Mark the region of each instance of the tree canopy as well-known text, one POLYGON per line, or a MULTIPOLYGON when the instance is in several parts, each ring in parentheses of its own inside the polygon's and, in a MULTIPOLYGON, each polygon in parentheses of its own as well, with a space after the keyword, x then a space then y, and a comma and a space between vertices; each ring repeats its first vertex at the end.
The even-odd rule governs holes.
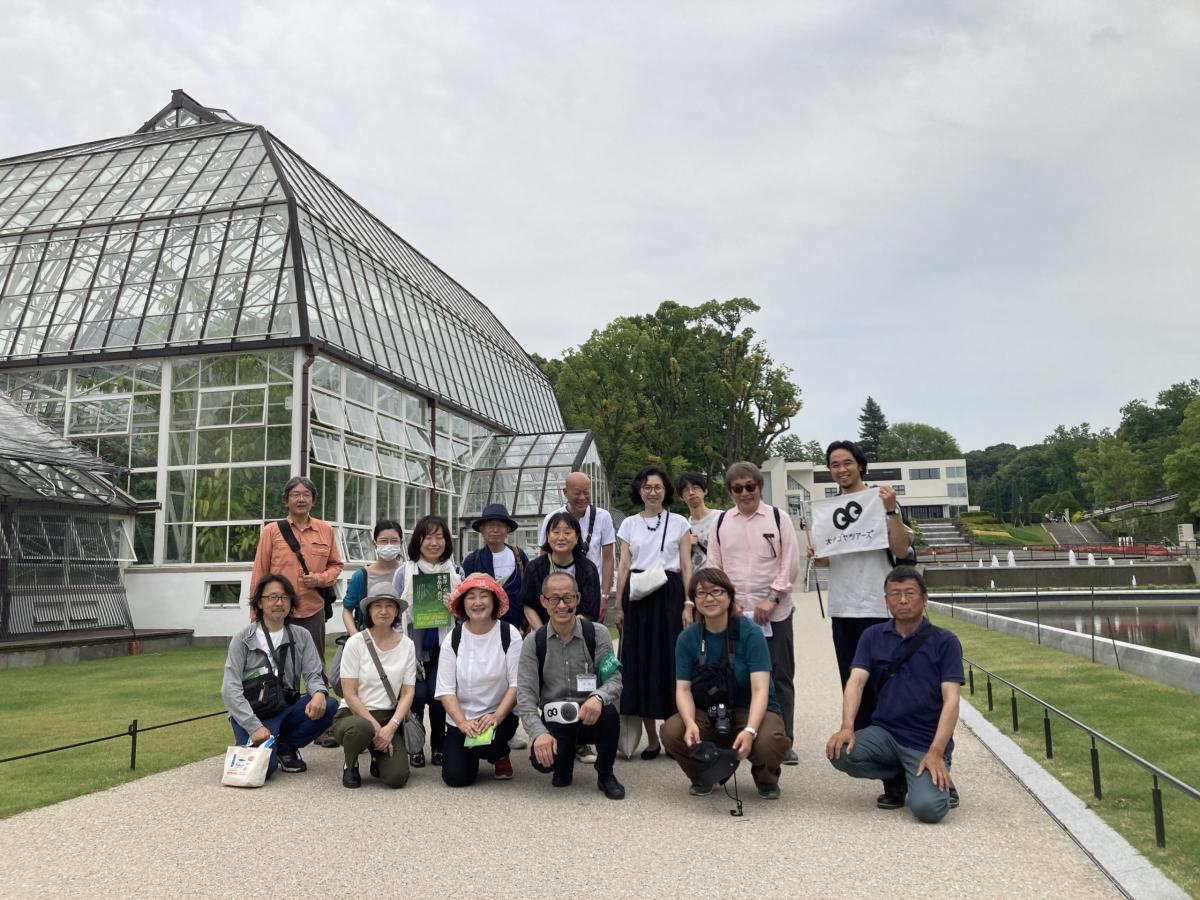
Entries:
POLYGON ((926 424, 914 422, 901 422, 888 427, 879 438, 876 458, 880 460, 895 460, 899 461, 956 458, 962 455, 957 441, 945 430, 926 424))
POLYGON ((825 465, 825 455, 824 450, 819 442, 815 440, 803 441, 795 435, 785 435, 776 441, 772 448, 773 455, 779 456, 789 462, 802 461, 808 461, 818 465, 825 465))
POLYGON ((870 462, 882 458, 879 454, 879 444, 882 437, 889 427, 887 420, 880 406, 872 397, 868 395, 858 419, 860 424, 858 445, 870 462))

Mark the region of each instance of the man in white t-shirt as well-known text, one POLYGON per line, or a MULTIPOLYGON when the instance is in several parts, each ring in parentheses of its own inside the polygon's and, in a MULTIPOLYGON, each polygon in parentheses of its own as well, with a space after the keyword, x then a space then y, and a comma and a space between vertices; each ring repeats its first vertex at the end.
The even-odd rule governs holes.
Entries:
POLYGON ((600 622, 604 623, 607 610, 612 598, 616 536, 611 515, 607 510, 591 505, 590 478, 584 472, 573 472, 567 477, 563 491, 567 502, 564 506, 552 511, 545 516, 539 530, 538 545, 545 545, 547 524, 550 516, 557 512, 564 511, 570 512, 579 522, 586 556, 596 566, 601 578, 600 622))

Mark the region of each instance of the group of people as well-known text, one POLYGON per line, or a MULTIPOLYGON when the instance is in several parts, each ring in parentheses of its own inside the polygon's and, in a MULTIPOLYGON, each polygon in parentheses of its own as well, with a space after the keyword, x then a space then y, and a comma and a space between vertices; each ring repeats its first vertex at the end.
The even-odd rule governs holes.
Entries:
MULTIPOLYGON (((724 474, 733 509, 709 510, 705 478, 689 472, 673 483, 657 466, 638 471, 628 491, 638 510, 615 530, 608 512, 591 504, 587 475, 574 472, 566 482, 564 507, 545 516, 533 559, 507 541, 518 526, 501 504, 489 504, 473 525, 484 544, 455 566, 451 530, 441 517, 427 515, 416 524, 406 544, 399 522, 381 520, 372 532, 378 559, 351 577, 341 611, 347 634, 336 665, 341 704, 332 699, 324 666, 324 601, 317 590, 333 583, 342 566, 327 526, 309 515, 317 494, 312 481, 294 477, 283 490, 288 518, 266 525, 256 561, 250 625, 231 640, 222 691, 238 742, 276 740, 269 770, 304 771, 299 749, 326 733, 344 752, 342 782, 349 789, 363 784, 358 760, 369 752, 370 774, 395 789, 426 763, 420 725, 428 710, 430 760, 448 786, 463 787, 475 782, 484 761, 501 781, 513 777, 511 751, 528 747, 531 766, 561 788, 571 784, 577 760, 593 764, 599 790, 613 800, 626 796, 614 766, 623 727, 639 721, 648 741, 640 758, 652 761, 664 748, 688 778, 693 795, 713 791, 692 751, 709 741, 746 760, 760 798, 779 799, 782 765, 794 762, 794 647, 792 587, 799 565, 798 541, 789 517, 762 501, 763 476, 755 465, 739 461, 724 474), (444 574, 450 623, 437 628, 413 628, 414 577, 444 574), (276 681, 285 689, 277 704, 262 706, 263 681, 276 681), (618 652, 606 625, 614 579, 618 652), (689 519, 668 511, 677 490, 689 509, 689 519)), ((962 665, 955 636, 924 619, 925 583, 906 562, 912 538, 889 487, 867 488, 862 453, 850 442, 836 442, 826 459, 843 492, 877 489, 889 514, 890 552, 833 557, 830 570, 830 614, 844 690, 843 721, 825 749, 834 766, 854 776, 884 781, 881 808, 909 805, 921 820, 936 821, 958 800, 948 774, 962 665)))

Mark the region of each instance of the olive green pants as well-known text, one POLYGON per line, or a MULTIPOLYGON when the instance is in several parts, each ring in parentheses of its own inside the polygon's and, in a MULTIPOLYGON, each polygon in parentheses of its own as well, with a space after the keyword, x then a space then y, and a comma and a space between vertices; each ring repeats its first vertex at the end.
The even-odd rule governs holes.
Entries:
MULTIPOLYGON (((360 754, 371 746, 375 730, 369 721, 353 713, 347 708, 342 708, 336 715, 332 728, 335 740, 343 748, 347 767, 357 765, 360 754)), ((391 756, 371 749, 371 759, 378 764, 379 779, 392 788, 402 788, 407 783, 410 773, 408 755, 403 743, 403 733, 401 729, 397 729, 394 751, 391 756)), ((380 725, 386 724, 393 714, 392 710, 370 710, 371 714, 380 725)))

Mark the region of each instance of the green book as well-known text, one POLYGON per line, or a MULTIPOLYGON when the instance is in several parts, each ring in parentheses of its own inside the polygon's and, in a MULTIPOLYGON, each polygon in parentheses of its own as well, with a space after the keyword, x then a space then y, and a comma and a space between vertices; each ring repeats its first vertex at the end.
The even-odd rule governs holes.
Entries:
POLYGON ((418 573, 413 576, 413 605, 412 612, 413 628, 418 629, 449 627, 452 623, 452 618, 446 603, 451 592, 450 573, 438 573, 432 574, 418 573))

